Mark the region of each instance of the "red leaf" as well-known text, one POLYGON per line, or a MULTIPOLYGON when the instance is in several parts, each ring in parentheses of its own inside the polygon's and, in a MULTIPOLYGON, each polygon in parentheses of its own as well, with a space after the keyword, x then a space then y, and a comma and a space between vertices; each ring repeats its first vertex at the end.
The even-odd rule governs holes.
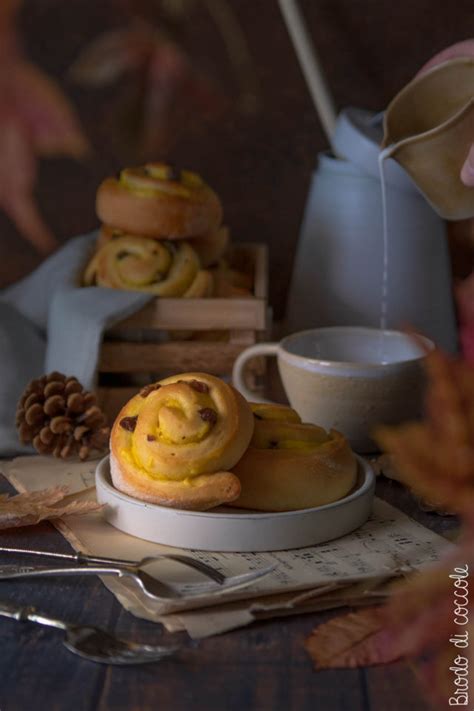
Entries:
POLYGON ((83 85, 98 87, 109 85, 117 81, 129 71, 138 69, 146 63, 153 49, 156 39, 151 27, 143 22, 136 22, 133 26, 105 32, 84 48, 70 68, 70 74, 74 80, 83 85))
POLYGON ((33 199, 33 191, 36 175, 36 161, 28 135, 21 124, 17 122, 11 117, 0 114, 0 152, 2 156, 0 163, 0 205, 17 227, 20 232, 34 245, 39 252, 46 254, 54 249, 56 245, 56 241, 52 233, 41 218, 33 199))
POLYGON ((33 193, 36 180, 37 155, 69 155, 78 158, 86 154, 88 146, 73 108, 56 83, 37 68, 24 60, 17 48, 15 32, 11 25, 12 16, 18 4, 10 0, 0 9, 0 150, 2 157, 0 164, 0 206, 12 220, 22 235, 35 246, 37 250, 45 254, 51 251, 57 244, 52 233, 43 220, 35 204, 33 193))
MULTIPOLYGON (((82 51, 71 69, 72 76, 82 84, 99 87, 119 81, 126 73, 134 72, 134 92, 138 88, 138 95, 129 96, 124 103, 132 108, 127 110, 126 123, 134 125, 135 139, 139 145, 139 150, 148 155, 164 151, 169 134, 176 131, 177 124, 183 129, 185 125, 194 124, 198 114, 207 118, 221 112, 226 103, 221 93, 208 78, 204 76, 180 47, 143 20, 128 28, 111 31, 103 34, 82 51)), ((114 125, 117 125, 117 109, 114 113, 114 125)))
POLYGON ((459 285, 456 290, 457 301, 459 313, 460 329, 460 339, 464 358, 471 364, 474 365, 474 271, 468 278, 463 280, 459 285))
POLYGON ((12 97, 17 120, 24 125, 31 137, 32 143, 37 152, 42 155, 67 155, 79 158, 85 157, 89 150, 89 145, 82 132, 74 109, 57 84, 28 62, 18 61, 10 70, 10 77, 12 84, 12 97))
POLYGON ((386 663, 398 660, 402 657, 406 650, 400 646, 399 639, 387 630, 387 618, 385 608, 377 607, 370 607, 341 616, 335 617, 328 622, 317 627, 306 641, 305 648, 313 659, 316 669, 339 668, 365 666, 386 663))
POLYGON ((427 694, 441 708, 447 708, 449 699, 455 688, 452 668, 456 655, 469 656, 469 649, 462 648, 462 641, 454 643, 456 632, 461 639, 467 628, 470 642, 474 629, 471 621, 470 627, 458 626, 454 621, 454 608, 459 599, 454 594, 472 587, 474 577, 467 572, 474 570, 474 515, 465 518, 465 529, 457 547, 438 565, 415 575, 408 580, 398 584, 387 604, 383 607, 362 609, 333 619, 317 628, 307 640, 305 646, 314 661, 316 669, 369 666, 405 659, 419 660, 422 656, 426 663, 420 668, 420 678, 427 694))
POLYGON ((393 456, 401 480, 411 488, 416 495, 442 509, 462 514, 474 506, 474 367, 464 360, 447 355, 436 349, 428 354, 424 365, 428 375, 428 384, 425 397, 425 417, 423 421, 403 423, 397 426, 381 426, 376 429, 374 436, 383 449, 393 456))
POLYGON ((21 0, 3 0, 0 4, 0 33, 10 29, 13 19, 17 12, 21 4, 21 0))

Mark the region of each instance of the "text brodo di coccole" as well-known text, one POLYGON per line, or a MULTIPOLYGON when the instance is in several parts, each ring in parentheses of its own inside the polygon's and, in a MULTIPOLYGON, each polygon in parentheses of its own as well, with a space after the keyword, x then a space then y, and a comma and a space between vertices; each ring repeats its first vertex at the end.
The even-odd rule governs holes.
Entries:
POLYGON ((464 650, 462 654, 458 653, 454 659, 454 663, 449 669, 454 675, 454 687, 453 692, 448 701, 450 706, 467 706, 469 702, 469 656, 468 652, 469 644, 469 631, 466 627, 469 623, 469 575, 468 565, 456 567, 449 577, 454 581, 453 603, 454 609, 454 623, 458 628, 466 628, 453 634, 449 641, 459 650, 464 650))

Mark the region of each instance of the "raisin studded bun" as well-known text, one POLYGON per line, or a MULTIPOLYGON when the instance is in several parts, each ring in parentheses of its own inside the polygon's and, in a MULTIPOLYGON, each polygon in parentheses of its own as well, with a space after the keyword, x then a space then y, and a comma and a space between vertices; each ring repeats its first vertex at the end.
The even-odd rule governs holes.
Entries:
POLYGON ((303 424, 295 411, 286 406, 252 404, 255 421, 254 434, 247 451, 232 470, 240 479, 242 494, 230 504, 239 507, 265 511, 284 511, 316 507, 341 499, 350 492, 356 481, 357 461, 344 436, 335 430, 327 432, 322 428, 312 424, 303 424))
POLYGON ((222 226, 204 235, 196 237, 191 240, 191 244, 197 253, 202 267, 206 268, 212 265, 216 265, 220 259, 225 253, 228 247, 230 240, 229 230, 226 226, 222 226))
POLYGON ((127 168, 121 171, 119 179, 110 177, 103 181, 97 192, 96 205, 97 215, 104 224, 134 234, 157 238, 178 239, 194 237, 215 232, 222 222, 222 206, 216 193, 195 173, 184 170, 178 171, 163 163, 149 163, 144 166, 127 168))
POLYGON ((113 426, 111 436, 111 475, 115 488, 138 499, 174 508, 194 510, 205 510, 233 500, 240 494, 240 483, 238 477, 230 471, 245 452, 252 436, 254 425, 254 418, 249 404, 234 388, 214 376, 201 373, 186 373, 168 378, 144 388, 123 407, 113 426))
POLYGON ((213 277, 209 271, 200 269, 199 258, 187 241, 176 242, 155 240, 147 237, 120 234, 122 235, 104 242, 92 258, 87 266, 83 276, 83 285, 88 286, 95 285, 105 287, 141 291, 164 297, 174 297, 195 298, 209 296, 213 289, 213 277))

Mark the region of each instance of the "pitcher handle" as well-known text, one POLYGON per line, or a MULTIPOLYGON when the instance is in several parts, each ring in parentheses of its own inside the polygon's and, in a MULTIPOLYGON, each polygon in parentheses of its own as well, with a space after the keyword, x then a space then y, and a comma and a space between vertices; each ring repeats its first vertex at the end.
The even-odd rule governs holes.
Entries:
POLYGON ((275 404, 274 402, 258 395, 245 386, 244 378, 245 368, 248 361, 252 358, 260 355, 267 356, 277 356, 279 344, 276 342, 269 342, 267 343, 258 343, 247 348, 240 353, 234 362, 232 374, 232 380, 235 386, 247 400, 253 402, 275 404))

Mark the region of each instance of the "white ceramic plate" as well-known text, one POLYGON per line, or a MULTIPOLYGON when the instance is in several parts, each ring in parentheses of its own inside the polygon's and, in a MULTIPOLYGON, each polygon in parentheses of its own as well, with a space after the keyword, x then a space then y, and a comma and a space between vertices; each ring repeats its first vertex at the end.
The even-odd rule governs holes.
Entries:
POLYGON ((131 535, 153 542, 181 548, 226 552, 251 552, 285 550, 309 546, 328 541, 349 533, 365 523, 371 511, 375 483, 375 479, 370 463, 357 456, 359 466, 358 479, 354 490, 346 497, 336 502, 315 508, 294 511, 265 513, 226 507, 220 507, 206 513, 173 509, 137 500, 115 489, 110 478, 109 458, 105 457, 98 465, 96 471, 97 500, 105 506, 105 518, 116 528, 131 535))

